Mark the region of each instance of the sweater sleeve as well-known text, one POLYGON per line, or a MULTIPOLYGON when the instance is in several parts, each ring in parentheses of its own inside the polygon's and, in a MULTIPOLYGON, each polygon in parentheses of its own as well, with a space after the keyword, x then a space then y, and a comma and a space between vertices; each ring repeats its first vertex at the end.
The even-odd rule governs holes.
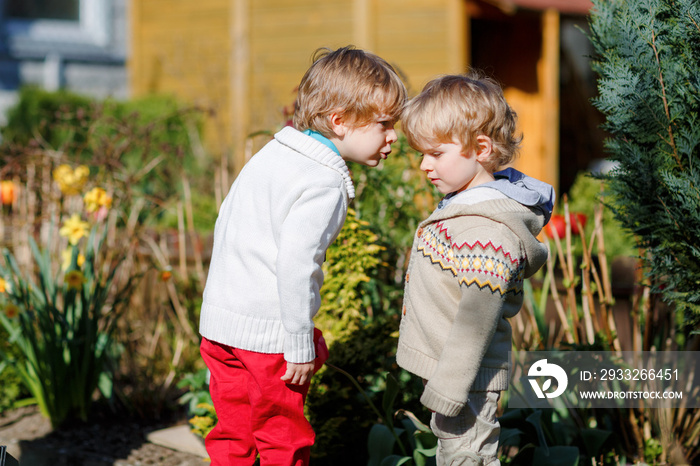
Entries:
POLYGON ((309 362, 315 358, 313 339, 313 318, 320 306, 320 289, 323 283, 322 265, 326 250, 330 244, 337 236, 344 222, 346 214, 346 202, 342 192, 339 188, 325 187, 306 189, 292 206, 283 222, 279 236, 278 257, 276 265, 282 324, 284 328, 284 357, 288 362, 299 363, 309 362))
POLYGON ((436 370, 427 383, 421 401, 427 408, 447 416, 456 416, 467 402, 471 390, 478 378, 489 379, 478 381, 480 386, 486 386, 491 378, 502 372, 502 367, 482 367, 484 357, 492 342, 503 313, 505 296, 519 278, 518 261, 514 261, 502 244, 493 245, 486 231, 481 230, 476 240, 453 243, 453 260, 456 272, 455 279, 460 289, 460 299, 457 312, 440 356, 436 370))

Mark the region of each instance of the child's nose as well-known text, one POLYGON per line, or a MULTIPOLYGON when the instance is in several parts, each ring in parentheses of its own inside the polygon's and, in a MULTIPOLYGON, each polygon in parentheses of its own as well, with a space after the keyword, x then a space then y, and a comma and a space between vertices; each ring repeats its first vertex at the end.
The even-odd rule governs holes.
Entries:
POLYGON ((396 133, 395 129, 392 128, 392 129, 388 131, 387 137, 387 141, 390 145, 391 144, 397 141, 398 139, 397 133, 396 133))
POLYGON ((423 171, 427 172, 432 171, 431 165, 428 157, 423 156, 421 161, 420 168, 423 171))

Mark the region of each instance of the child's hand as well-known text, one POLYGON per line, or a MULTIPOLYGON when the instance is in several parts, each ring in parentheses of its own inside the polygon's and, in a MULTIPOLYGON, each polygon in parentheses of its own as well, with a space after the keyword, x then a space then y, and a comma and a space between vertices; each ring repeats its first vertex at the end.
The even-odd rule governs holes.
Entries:
POLYGON ((314 372, 315 362, 313 361, 309 361, 311 362, 298 364, 287 362, 287 367, 285 375, 281 377, 281 380, 288 384, 303 385, 309 381, 314 372))

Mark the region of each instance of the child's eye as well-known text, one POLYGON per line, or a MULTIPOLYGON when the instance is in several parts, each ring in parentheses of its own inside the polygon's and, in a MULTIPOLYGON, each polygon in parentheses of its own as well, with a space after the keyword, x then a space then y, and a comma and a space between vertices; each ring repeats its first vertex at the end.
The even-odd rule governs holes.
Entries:
POLYGON ((377 122, 384 127, 382 128, 389 130, 389 129, 393 129, 394 125, 394 122, 390 120, 382 120, 377 122))

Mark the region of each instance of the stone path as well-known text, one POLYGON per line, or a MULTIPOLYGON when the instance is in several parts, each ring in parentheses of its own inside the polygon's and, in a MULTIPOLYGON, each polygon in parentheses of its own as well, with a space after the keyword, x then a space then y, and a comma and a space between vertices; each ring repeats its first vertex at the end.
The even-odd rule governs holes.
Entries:
POLYGON ((128 420, 101 421, 97 423, 69 427, 52 432, 50 423, 36 411, 36 407, 27 407, 0 416, 0 445, 6 446, 8 454, 19 460, 21 466, 141 466, 148 465, 171 466, 208 466, 209 462, 201 441, 190 432, 186 424, 171 426, 155 426, 128 420))

